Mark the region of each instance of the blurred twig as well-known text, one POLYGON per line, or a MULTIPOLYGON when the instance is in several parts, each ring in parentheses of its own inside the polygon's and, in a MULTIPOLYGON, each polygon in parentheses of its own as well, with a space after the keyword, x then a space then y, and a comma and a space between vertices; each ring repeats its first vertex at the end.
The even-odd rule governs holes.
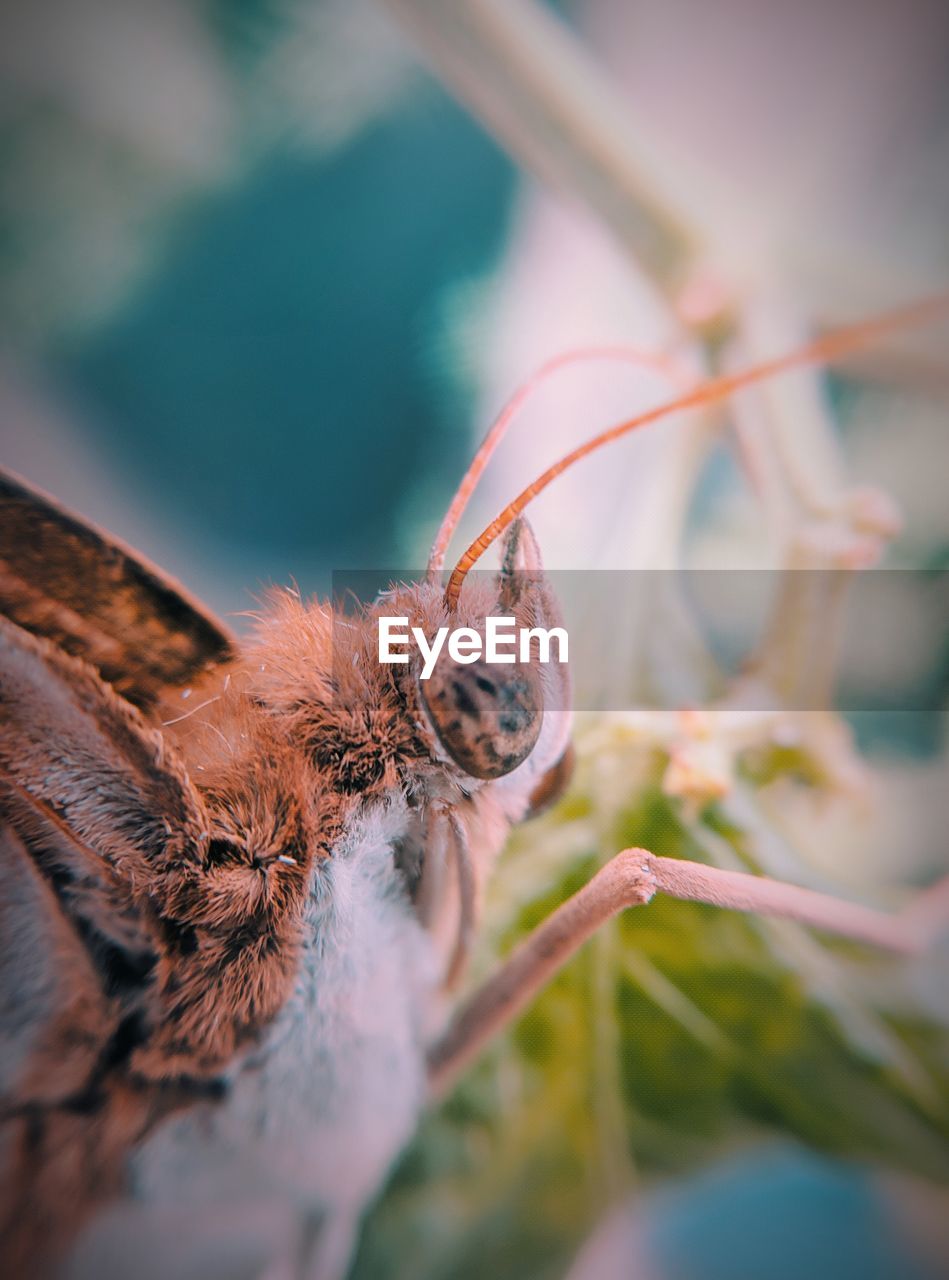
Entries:
POLYGON ((585 201, 640 263, 665 286, 678 287, 704 249, 700 228, 672 189, 673 181, 647 131, 637 125, 629 105, 566 26, 534 0, 461 0, 447 5, 438 0, 384 0, 412 32, 440 76, 526 168, 567 195, 585 201))

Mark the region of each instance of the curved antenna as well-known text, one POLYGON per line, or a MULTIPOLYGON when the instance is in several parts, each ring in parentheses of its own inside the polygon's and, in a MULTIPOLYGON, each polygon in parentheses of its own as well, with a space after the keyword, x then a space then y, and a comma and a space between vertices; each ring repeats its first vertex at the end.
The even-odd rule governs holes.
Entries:
POLYGON ((651 352, 623 345, 594 345, 569 349, 547 360, 514 393, 506 403, 490 428, 465 473, 437 532, 428 561, 428 575, 441 572, 448 546, 480 477, 514 419, 529 399, 549 377, 568 366, 598 360, 624 362, 639 368, 651 368, 679 386, 688 386, 691 376, 675 359, 660 352, 651 352))
POLYGON ((829 363, 852 351, 868 345, 876 338, 892 331, 922 324, 949 310, 949 294, 944 294, 852 325, 833 330, 790 353, 764 361, 746 370, 713 378, 673 400, 606 429, 571 451, 547 469, 509 504, 467 548, 452 571, 445 593, 445 604, 450 609, 456 608, 464 578, 483 553, 539 493, 572 465, 608 443, 679 411, 708 405, 721 400, 735 391, 763 381, 777 374, 813 363, 829 363))

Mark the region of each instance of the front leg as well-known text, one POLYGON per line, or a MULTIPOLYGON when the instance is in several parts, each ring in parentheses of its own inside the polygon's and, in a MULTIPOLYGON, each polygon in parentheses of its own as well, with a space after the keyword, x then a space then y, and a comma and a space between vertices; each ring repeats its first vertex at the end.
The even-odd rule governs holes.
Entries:
POLYGON ((495 973, 461 1007, 429 1055, 429 1081, 436 1096, 443 1095, 495 1034, 512 1021, 558 970, 603 923, 627 908, 648 903, 657 892, 676 898, 792 920, 905 955, 924 950, 949 921, 949 878, 941 881, 896 916, 800 887, 750 874, 728 871, 689 861, 656 856, 641 848, 621 851, 581 889, 529 935, 495 973))

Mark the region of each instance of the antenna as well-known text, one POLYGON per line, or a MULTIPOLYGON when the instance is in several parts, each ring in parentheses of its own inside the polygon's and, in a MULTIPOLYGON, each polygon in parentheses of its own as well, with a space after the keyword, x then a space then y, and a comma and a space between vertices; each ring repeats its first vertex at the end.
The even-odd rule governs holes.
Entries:
POLYGON ((660 352, 651 352, 624 345, 594 345, 570 349, 547 360, 514 393, 501 410, 478 449, 459 485, 438 531, 429 556, 428 573, 432 575, 442 570, 448 546, 481 475, 517 415, 534 393, 555 374, 567 366, 596 361, 616 361, 654 370, 681 387, 687 387, 693 379, 683 365, 673 357, 660 352))
POLYGON ((892 331, 925 324, 949 309, 949 294, 943 294, 854 324, 829 331, 813 341, 785 355, 767 360, 738 373, 723 375, 709 380, 667 403, 606 429, 555 462, 503 509, 463 553, 451 574, 445 593, 445 605, 452 610, 456 607, 466 575, 491 544, 551 482, 577 462, 605 445, 674 413, 718 402, 734 392, 784 372, 814 363, 830 363, 848 353, 871 344, 873 340, 892 331))

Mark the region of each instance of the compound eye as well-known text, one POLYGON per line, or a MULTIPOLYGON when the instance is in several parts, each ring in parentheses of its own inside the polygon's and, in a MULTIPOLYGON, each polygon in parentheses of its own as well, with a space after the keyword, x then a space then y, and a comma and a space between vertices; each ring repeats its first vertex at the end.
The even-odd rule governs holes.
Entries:
POLYGON ((421 697, 441 744, 454 762, 470 776, 485 780, 493 780, 509 774, 523 762, 536 744, 541 729, 543 707, 540 680, 535 670, 528 666, 489 666, 483 661, 463 665, 446 658, 438 663, 428 680, 420 681, 421 697))

